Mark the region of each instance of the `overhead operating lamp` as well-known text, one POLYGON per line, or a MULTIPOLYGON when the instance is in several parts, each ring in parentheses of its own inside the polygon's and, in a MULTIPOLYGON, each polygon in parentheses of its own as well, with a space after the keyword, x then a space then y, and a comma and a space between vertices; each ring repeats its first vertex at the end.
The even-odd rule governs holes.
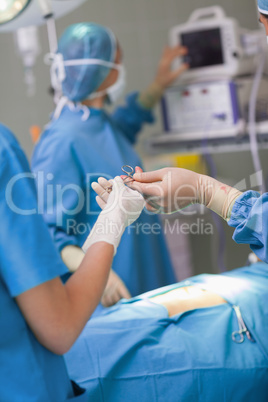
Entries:
POLYGON ((1 25, 10 21, 11 21, 27 8, 30 2, 29 0, 1 0, 0 3, 0 23, 1 25))
POLYGON ((37 27, 38 25, 47 24, 49 47, 50 54, 54 54, 57 49, 57 39, 55 23, 55 19, 63 16, 69 13, 87 0, 0 0, 0 32, 14 32, 17 51, 20 55, 22 59, 24 68, 24 77, 27 88, 27 94, 32 97, 35 93, 35 77, 33 71, 37 56, 40 52, 40 48, 37 27))
POLYGON ((63 16, 71 12, 85 2, 87 0, 0 0, 0 32, 8 32, 17 30, 18 28, 25 27, 32 25, 42 25, 44 22, 44 18, 52 14, 55 19, 63 16))

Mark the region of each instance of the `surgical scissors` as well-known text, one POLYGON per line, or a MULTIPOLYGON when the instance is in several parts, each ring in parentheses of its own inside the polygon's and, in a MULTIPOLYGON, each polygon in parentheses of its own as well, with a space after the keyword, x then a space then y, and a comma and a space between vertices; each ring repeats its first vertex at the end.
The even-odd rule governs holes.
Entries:
MULTIPOLYGON (((134 176, 135 170, 129 165, 123 165, 121 169, 126 175, 128 176, 123 179, 125 184, 129 183, 134 181, 133 174, 134 176), (125 180, 128 178, 132 179, 131 180, 127 182, 125 180)), ((149 197, 144 194, 143 195, 144 199, 147 200, 149 199, 150 201, 151 206, 153 206, 158 212, 159 210, 159 205, 153 201, 152 197, 149 197)))
POLYGON ((244 322, 239 306, 234 305, 232 306, 236 314, 238 322, 239 330, 232 333, 232 338, 234 342, 239 343, 243 343, 244 341, 244 332, 250 341, 254 342, 254 339, 252 338, 250 333, 244 322))
POLYGON ((130 178, 132 182, 133 179, 134 181, 133 176, 135 172, 135 170, 129 165, 123 165, 121 169, 127 176, 127 177, 123 179, 126 185, 129 182, 125 182, 126 179, 129 178, 130 178))
POLYGON ((135 173, 134 169, 129 165, 123 165, 121 169, 127 176, 133 178, 133 174, 135 173))
POLYGON ((234 331, 232 334, 232 338, 235 343, 243 343, 244 341, 244 332, 246 332, 246 330, 245 329, 241 329, 238 331, 234 331))
MULTIPOLYGON (((133 173, 134 175, 135 171, 130 165, 123 165, 121 169, 127 176, 127 177, 123 179, 124 183, 127 184, 128 182, 124 181, 128 178, 130 178, 132 182, 133 178, 133 173)), ((109 193, 110 194, 112 190, 112 186, 108 186, 110 187, 107 187, 105 191, 109 193)))

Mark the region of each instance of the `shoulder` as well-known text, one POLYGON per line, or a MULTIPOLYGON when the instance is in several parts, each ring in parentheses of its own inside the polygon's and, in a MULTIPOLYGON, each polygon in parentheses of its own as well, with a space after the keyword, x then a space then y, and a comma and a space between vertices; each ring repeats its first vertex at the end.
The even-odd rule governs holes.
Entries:
MULTIPOLYGON (((80 142, 78 132, 79 132, 79 128, 73 124, 69 125, 59 120, 60 121, 53 122, 48 126, 47 126, 40 139, 34 148, 31 160, 31 166, 33 171, 42 170, 46 171, 48 169, 55 171, 60 171, 64 174, 66 169, 68 169, 75 164, 78 158, 80 142)), ((85 148, 84 143, 81 148, 85 148)))
POLYGON ((20 146, 17 140, 12 132, 7 127, 0 123, 0 152, 7 150, 19 148, 17 149, 20 149, 20 146))
POLYGON ((94 142, 95 134, 99 132, 104 128, 100 125, 103 120, 102 114, 93 112, 89 119, 85 121, 82 120, 82 113, 70 111, 68 108, 63 110, 61 116, 56 120, 52 120, 45 128, 39 140, 34 149, 33 158, 37 157, 40 158, 45 156, 43 155, 57 155, 58 158, 60 153, 63 155, 63 153, 74 153, 82 148, 89 146, 89 142, 94 142))
POLYGON ((70 150, 74 148, 75 144, 74 128, 70 125, 65 124, 61 125, 58 121, 49 124, 44 130, 39 140, 34 148, 33 154, 33 158, 38 157, 43 157, 46 155, 51 155, 49 156, 57 155, 58 158, 61 154, 70 152, 70 150))
POLYGON ((65 108, 59 118, 51 121, 45 128, 36 147, 39 148, 45 145, 46 147, 52 144, 57 147, 58 146, 62 147, 67 148, 71 146, 75 146, 75 142, 79 139, 81 140, 84 138, 86 139, 91 127, 92 123, 91 119, 84 121, 81 118, 81 113, 74 111, 72 111, 67 108, 65 108))
POLYGON ((22 164, 28 171, 28 162, 24 152, 21 147, 18 141, 12 132, 7 127, 0 123, 0 155, 1 161, 2 163, 6 163, 7 161, 12 159, 12 161, 16 160, 22 164))

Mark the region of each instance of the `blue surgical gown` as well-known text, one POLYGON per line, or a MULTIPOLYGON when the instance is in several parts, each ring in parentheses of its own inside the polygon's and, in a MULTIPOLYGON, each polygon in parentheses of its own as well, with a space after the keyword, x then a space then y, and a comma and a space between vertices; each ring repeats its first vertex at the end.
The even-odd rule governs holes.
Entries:
POLYGON ((245 402, 268 402, 268 266, 262 262, 248 267, 244 267, 222 275, 205 274, 190 278, 178 284, 153 291, 129 301, 123 301, 105 311, 99 316, 90 320, 74 346, 66 356, 67 367, 69 372, 80 384, 88 388, 91 401, 141 402, 245 402), (197 286, 221 295, 228 303, 206 308, 201 308, 178 314, 170 318, 165 307, 161 305, 139 303, 144 299, 182 286, 197 286), (232 338, 232 333, 238 330, 238 319, 234 309, 234 305, 239 307, 244 321, 254 341, 249 340, 245 333, 243 343, 235 343, 232 338))
POLYGON ((265 193, 261 196, 258 192, 252 191, 247 191, 240 196, 236 201, 233 207, 230 219, 228 225, 235 228, 233 239, 240 244, 244 243, 249 244, 253 252, 263 261, 268 262, 268 193, 265 193))
MULTIPOLYGON (((138 94, 133 94, 128 97, 126 106, 118 108, 113 116, 109 116, 104 110, 90 109, 90 117, 83 122, 84 111, 80 109, 70 109, 66 106, 57 120, 52 121, 41 137, 35 148, 32 159, 32 169, 37 175, 37 183, 39 194, 39 204, 44 214, 44 218, 50 229, 53 238, 59 251, 68 245, 82 246, 95 222, 100 211, 95 199, 96 194, 90 187, 92 182, 97 180, 101 175, 110 178, 123 174, 121 169, 122 165, 141 166, 141 161, 133 147, 136 136, 145 122, 153 122, 153 117, 151 112, 139 106, 136 100, 138 94)), ((133 296, 149 290, 176 282, 158 217, 144 211, 136 223, 127 228, 123 236, 113 263, 113 268, 125 283, 133 296)))
POLYGON ((1 330, 0 343, 0 401, 7 402, 55 402, 71 400, 80 400, 83 396, 75 398, 63 357, 58 356, 44 348, 36 339, 26 322, 15 300, 16 297, 24 292, 65 273, 66 269, 57 252, 42 217, 38 212, 35 182, 30 172, 27 160, 17 141, 7 128, 0 124, 0 190, 1 194, 0 211, 1 220, 0 243, 0 326, 1 330))

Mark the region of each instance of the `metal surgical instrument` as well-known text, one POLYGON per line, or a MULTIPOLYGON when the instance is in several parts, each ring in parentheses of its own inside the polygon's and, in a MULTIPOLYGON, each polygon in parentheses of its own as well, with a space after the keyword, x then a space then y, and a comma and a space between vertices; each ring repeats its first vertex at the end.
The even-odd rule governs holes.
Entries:
POLYGON ((252 338, 250 333, 244 322, 239 306, 233 305, 233 308, 236 314, 238 320, 239 330, 232 333, 232 338, 234 342, 239 343, 243 343, 244 341, 244 332, 250 341, 254 342, 254 339, 252 338))
POLYGON ((132 182, 133 178, 133 176, 135 172, 135 170, 129 165, 123 165, 121 169, 127 176, 127 177, 123 179, 125 183, 125 184, 129 183, 125 181, 128 178, 130 178, 132 182))

